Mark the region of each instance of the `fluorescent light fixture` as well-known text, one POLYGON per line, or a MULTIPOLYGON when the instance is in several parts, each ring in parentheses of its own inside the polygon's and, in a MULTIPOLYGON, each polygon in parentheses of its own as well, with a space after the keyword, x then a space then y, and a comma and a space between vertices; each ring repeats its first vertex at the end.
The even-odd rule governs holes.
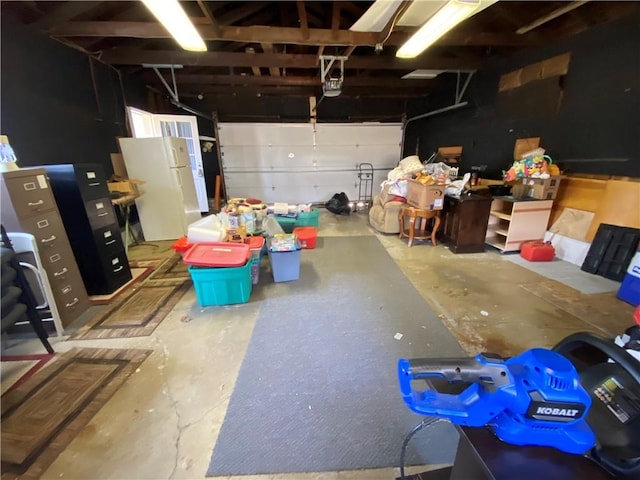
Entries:
POLYGON ((416 69, 400 78, 405 79, 432 79, 436 77, 440 74, 445 72, 445 70, 416 69))
POLYGON ((349 30, 363 32, 381 32, 396 12, 402 3, 402 0, 377 0, 367 10, 352 26, 349 30))
POLYGON ((403 45, 397 51, 396 56, 400 58, 413 58, 417 56, 441 37, 461 22, 496 2, 496 0, 478 0, 474 1, 458 0, 451 0, 439 10, 403 45))
POLYGON ((177 0, 141 0, 145 5, 168 31, 182 48, 189 51, 200 52, 208 51, 206 45, 180 4, 177 0))

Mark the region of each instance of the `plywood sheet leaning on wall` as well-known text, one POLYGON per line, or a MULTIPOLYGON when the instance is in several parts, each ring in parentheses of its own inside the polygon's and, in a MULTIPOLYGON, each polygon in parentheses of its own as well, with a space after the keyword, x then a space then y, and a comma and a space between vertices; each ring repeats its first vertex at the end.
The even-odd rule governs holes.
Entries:
POLYGON ((590 228, 585 239, 590 242, 592 241, 600 224, 605 223, 620 226, 636 228, 640 228, 640 181, 629 181, 607 180, 604 194, 600 199, 590 228))
POLYGON ((549 229, 550 232, 556 233, 573 239, 584 240, 593 220, 595 213, 575 209, 566 207, 558 218, 549 229))
POLYGON ((559 187, 558 194, 555 200, 550 220, 550 225, 553 225, 561 215, 565 208, 570 208, 583 211, 595 213, 598 209, 602 197, 606 189, 607 179, 596 179, 565 176, 559 187))

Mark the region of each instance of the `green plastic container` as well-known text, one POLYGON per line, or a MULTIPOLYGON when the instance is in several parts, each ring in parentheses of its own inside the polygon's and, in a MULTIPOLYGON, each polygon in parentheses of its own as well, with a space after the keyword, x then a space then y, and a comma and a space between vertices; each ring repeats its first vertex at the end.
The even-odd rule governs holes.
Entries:
POLYGON ((311 212, 300 212, 295 223, 295 227, 306 226, 310 226, 319 227, 319 209, 311 209, 311 212))
POLYGON ((253 263, 250 259, 244 266, 238 267, 224 267, 218 268, 190 266, 187 267, 193 281, 199 305, 204 307, 211 306, 225 305, 247 303, 249 299, 252 288, 252 275, 251 268, 253 263))
POLYGON ((284 232, 289 234, 293 232, 293 229, 297 226, 297 222, 296 218, 281 216, 275 216, 276 220, 283 230, 284 232))

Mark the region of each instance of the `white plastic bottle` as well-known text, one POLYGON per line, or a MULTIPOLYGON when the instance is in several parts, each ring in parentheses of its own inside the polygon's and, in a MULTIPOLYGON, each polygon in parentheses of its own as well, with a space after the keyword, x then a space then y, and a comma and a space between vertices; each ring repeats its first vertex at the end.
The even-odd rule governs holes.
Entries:
POLYGON ((18 170, 17 159, 13 150, 10 144, 6 135, 0 135, 0 171, 9 171, 18 170))

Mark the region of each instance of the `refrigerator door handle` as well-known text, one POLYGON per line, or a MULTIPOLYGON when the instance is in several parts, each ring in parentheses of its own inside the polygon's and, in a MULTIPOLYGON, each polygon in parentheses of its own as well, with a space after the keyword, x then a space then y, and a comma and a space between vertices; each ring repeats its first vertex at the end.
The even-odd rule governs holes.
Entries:
POLYGON ((171 147, 172 157, 173 163, 173 167, 178 167, 178 162, 177 151, 175 147, 171 147))
POLYGON ((182 185, 182 180, 181 175, 179 170, 175 169, 174 172, 174 173, 176 177, 177 184, 182 190, 183 183, 182 185))

